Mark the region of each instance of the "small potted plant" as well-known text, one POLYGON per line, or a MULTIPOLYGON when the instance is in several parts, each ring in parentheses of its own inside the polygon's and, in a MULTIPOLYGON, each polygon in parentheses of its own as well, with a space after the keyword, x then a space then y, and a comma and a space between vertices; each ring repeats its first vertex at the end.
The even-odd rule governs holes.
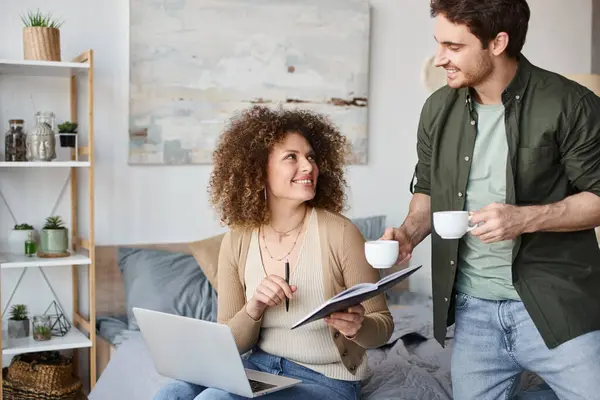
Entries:
POLYGON ((75 122, 66 121, 63 123, 58 125, 58 129, 60 140, 61 147, 71 147, 71 148, 75 147, 78 124, 75 122))
POLYGON ((39 341, 46 341, 51 339, 52 335, 52 330, 50 324, 50 319, 48 315, 36 315, 33 319, 33 336, 34 340, 39 341))
POLYGON ((26 15, 22 15, 21 18, 24 25, 23 32, 23 47, 25 60, 61 61, 60 30, 58 29, 62 26, 62 22, 55 18, 50 13, 44 14, 38 10, 35 12, 29 11, 26 15))
POLYGON ((63 254, 67 252, 68 246, 68 230, 65 226, 60 216, 52 216, 47 218, 40 235, 40 249, 43 253, 50 254, 63 254))
POLYGON ((28 313, 27 306, 23 304, 16 304, 11 307, 10 316, 8 322, 8 334, 10 338, 21 338, 29 336, 29 331, 30 321, 28 317, 28 313))
POLYGON ((32 225, 25 223, 16 224, 10 232, 8 239, 9 252, 13 254, 25 254, 25 243, 28 239, 31 233, 35 239, 35 231, 32 225))

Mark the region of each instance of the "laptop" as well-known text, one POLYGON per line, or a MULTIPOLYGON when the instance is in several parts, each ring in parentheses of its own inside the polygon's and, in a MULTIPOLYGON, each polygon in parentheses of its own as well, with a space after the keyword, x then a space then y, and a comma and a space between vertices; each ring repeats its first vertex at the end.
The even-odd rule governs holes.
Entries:
POLYGON ((158 374, 171 378, 206 387, 220 389, 233 394, 250 398, 258 397, 296 385, 302 381, 277 375, 251 370, 244 367, 230 328, 226 325, 140 308, 134 307, 132 309, 158 374))

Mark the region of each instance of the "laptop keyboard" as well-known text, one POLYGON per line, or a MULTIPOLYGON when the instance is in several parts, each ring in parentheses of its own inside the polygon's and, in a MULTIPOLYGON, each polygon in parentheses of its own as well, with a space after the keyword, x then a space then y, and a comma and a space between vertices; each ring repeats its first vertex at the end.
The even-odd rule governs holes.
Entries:
POLYGON ((252 392, 254 393, 271 388, 273 388, 277 386, 275 385, 269 384, 262 382, 250 379, 249 378, 249 382, 251 386, 252 392))

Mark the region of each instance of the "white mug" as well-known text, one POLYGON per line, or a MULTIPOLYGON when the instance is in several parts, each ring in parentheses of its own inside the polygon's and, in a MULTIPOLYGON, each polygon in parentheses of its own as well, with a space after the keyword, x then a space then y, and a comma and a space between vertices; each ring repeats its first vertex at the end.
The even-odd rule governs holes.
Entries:
POLYGON ((476 226, 469 226, 470 216, 467 211, 441 211, 433 213, 433 222, 435 230, 439 236, 445 239, 459 239, 476 227, 476 226))
POLYGON ((366 259, 373 268, 382 269, 391 268, 397 260, 399 255, 399 245, 398 241, 392 240, 376 240, 374 241, 369 241, 365 242, 365 251, 366 259))

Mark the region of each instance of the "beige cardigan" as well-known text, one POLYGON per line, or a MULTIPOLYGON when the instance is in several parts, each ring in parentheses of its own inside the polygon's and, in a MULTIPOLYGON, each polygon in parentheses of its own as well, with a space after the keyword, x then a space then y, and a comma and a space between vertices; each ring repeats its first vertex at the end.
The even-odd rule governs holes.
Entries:
MULTIPOLYGON (((369 265, 364 254, 364 239, 357 227, 344 216, 317 208, 317 214, 323 261, 323 273, 325 297, 329 298, 348 287, 365 282, 376 282, 379 278, 378 272, 369 265)), ((252 230, 248 229, 235 229, 225 234, 220 248, 218 268, 218 322, 229 325, 240 353, 244 353, 252 349, 258 340, 262 320, 255 321, 247 314, 245 306, 247 300, 245 294, 244 271, 252 230)), ((362 361, 366 349, 378 347, 385 344, 392 335, 393 321, 383 294, 364 302, 365 316, 362 327, 353 339, 348 339, 331 327, 330 332, 345 367, 353 374, 362 361)))

